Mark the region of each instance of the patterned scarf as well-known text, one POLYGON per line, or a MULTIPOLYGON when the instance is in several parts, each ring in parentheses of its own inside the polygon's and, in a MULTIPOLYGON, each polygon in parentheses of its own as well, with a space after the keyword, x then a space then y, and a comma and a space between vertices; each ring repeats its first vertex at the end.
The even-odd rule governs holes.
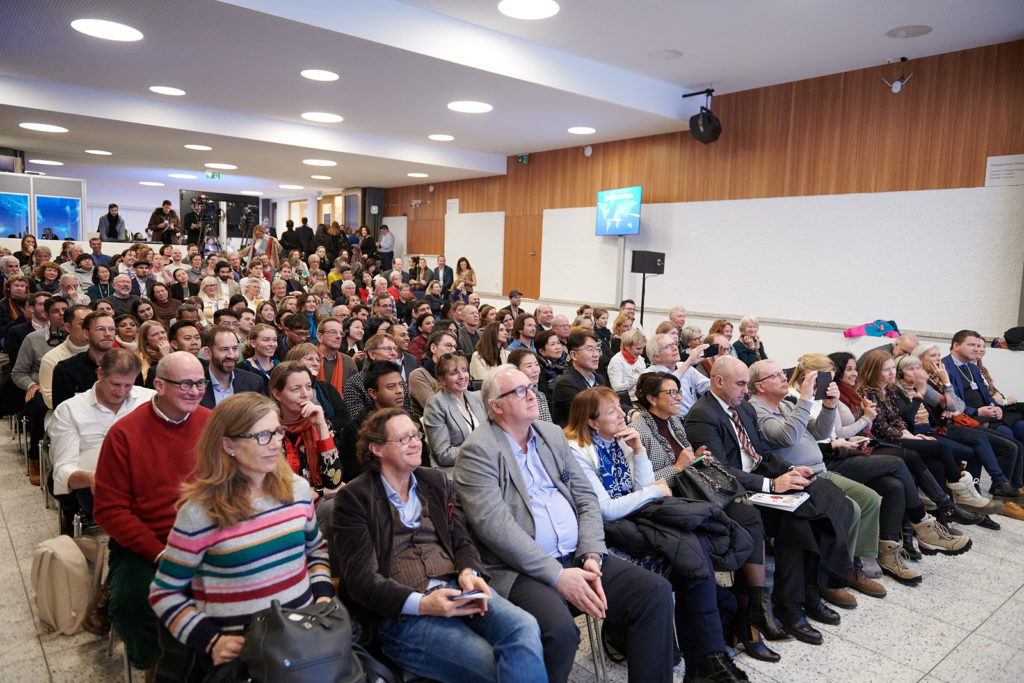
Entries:
POLYGON ((601 438, 597 433, 592 431, 592 440, 598 455, 598 469, 604 487, 611 498, 616 498, 633 492, 633 482, 627 459, 619 443, 615 440, 607 441, 601 438))

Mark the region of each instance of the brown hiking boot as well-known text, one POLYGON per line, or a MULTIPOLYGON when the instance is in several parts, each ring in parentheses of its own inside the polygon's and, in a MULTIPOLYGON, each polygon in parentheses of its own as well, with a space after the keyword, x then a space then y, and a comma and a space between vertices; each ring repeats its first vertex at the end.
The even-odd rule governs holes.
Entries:
POLYGON ((38 486, 40 482, 40 468, 38 460, 28 460, 29 470, 29 476, 30 484, 34 486, 38 486))

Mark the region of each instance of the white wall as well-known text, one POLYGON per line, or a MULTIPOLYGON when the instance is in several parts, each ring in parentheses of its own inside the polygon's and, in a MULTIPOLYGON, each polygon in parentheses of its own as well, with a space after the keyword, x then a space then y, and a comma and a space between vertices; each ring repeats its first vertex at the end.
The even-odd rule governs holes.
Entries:
POLYGON ((403 216, 396 216, 394 217, 382 217, 381 221, 382 225, 387 225, 391 233, 395 238, 395 255, 403 258, 403 267, 407 272, 409 264, 407 257, 407 247, 408 243, 407 232, 407 217, 403 216))
POLYGON ((459 257, 465 257, 474 269, 477 279, 476 290, 482 293, 499 293, 503 291, 503 254, 505 223, 505 212, 483 212, 466 214, 445 214, 445 253, 447 264, 455 270, 459 257))

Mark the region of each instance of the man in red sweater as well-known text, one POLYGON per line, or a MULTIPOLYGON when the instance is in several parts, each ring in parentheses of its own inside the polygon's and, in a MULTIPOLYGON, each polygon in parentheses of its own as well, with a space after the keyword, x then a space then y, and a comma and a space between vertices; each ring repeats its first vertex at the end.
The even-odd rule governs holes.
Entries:
POLYGON ((200 406, 207 382, 201 362, 189 352, 174 352, 163 358, 157 366, 154 384, 156 396, 113 425, 104 439, 96 468, 94 519, 110 537, 109 569, 110 595, 108 614, 111 623, 125 644, 129 659, 136 668, 147 669, 147 682, 159 652, 157 636, 158 622, 148 603, 149 587, 175 518, 182 483, 191 476, 195 463, 194 449, 211 411, 200 406))

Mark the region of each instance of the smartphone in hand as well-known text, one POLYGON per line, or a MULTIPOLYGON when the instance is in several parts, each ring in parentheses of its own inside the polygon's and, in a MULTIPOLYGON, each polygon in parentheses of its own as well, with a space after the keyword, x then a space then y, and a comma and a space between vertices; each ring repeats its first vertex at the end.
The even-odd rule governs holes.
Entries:
POLYGON ((707 358, 716 356, 719 352, 719 344, 710 344, 703 352, 701 358, 707 358))
POLYGON ((818 372, 816 379, 816 388, 814 396, 814 400, 824 400, 828 398, 827 394, 828 388, 832 381, 831 373, 827 372, 818 372))

